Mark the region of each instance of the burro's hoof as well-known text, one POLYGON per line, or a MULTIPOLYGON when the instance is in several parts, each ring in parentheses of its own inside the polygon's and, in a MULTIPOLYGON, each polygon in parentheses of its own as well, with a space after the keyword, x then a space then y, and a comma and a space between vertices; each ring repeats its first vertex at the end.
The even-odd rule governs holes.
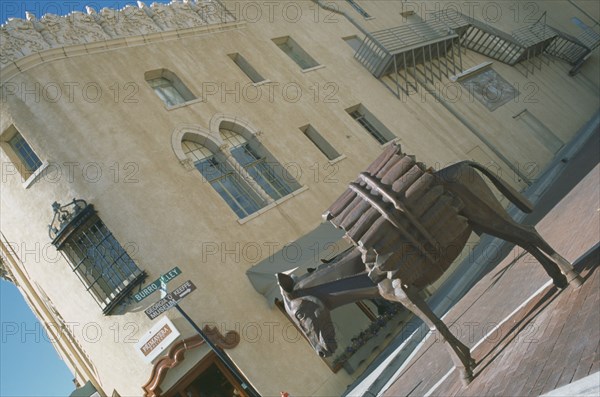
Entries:
POLYGON ((463 386, 467 386, 472 382, 473 378, 473 374, 471 370, 469 368, 468 370, 460 368, 461 381, 463 385, 463 386))
POLYGON ((556 287, 560 289, 564 289, 568 287, 569 283, 564 275, 560 274, 562 275, 553 279, 553 282, 556 287))
POLYGON ((468 386, 474 378, 473 373, 473 369, 474 369, 476 365, 476 361, 471 357, 470 357, 466 360, 468 361, 467 365, 468 365, 466 368, 462 367, 457 367, 458 370, 460 375, 463 386, 468 386))

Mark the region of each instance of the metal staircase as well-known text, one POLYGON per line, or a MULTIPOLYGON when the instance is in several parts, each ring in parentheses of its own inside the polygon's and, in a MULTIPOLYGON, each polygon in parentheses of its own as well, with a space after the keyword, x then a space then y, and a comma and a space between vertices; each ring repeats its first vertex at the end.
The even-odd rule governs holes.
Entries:
POLYGON ((449 77, 462 71, 462 62, 459 36, 442 21, 420 21, 415 23, 407 24, 366 34, 365 38, 355 54, 355 58, 373 75, 386 84, 399 98, 402 91, 407 95, 417 91, 419 86, 419 79, 423 78, 428 81, 441 80, 443 76, 449 77))
POLYGON ((462 72, 462 51, 468 49, 514 67, 527 77, 531 73, 554 60, 558 59, 568 62, 572 67, 569 74, 574 76, 591 53, 600 43, 600 35, 590 28, 586 28, 582 34, 576 38, 546 24, 546 16, 545 12, 534 24, 522 27, 509 34, 480 21, 453 10, 443 10, 433 14, 426 21, 419 19, 403 25, 374 32, 367 33, 361 45, 355 53, 355 58, 373 75, 384 83, 399 98, 402 92, 408 95, 418 91, 421 82, 436 82, 462 72))
POLYGON ((575 74, 585 59, 600 42, 600 36, 592 30, 585 31, 578 39, 546 24, 546 16, 545 12, 534 24, 520 28, 508 34, 482 22, 453 10, 435 12, 433 19, 441 21, 453 29, 460 36, 462 48, 467 48, 491 58, 512 66, 521 65, 520 69, 526 76, 536 69, 540 69, 544 61, 549 62, 548 56, 566 61, 574 67, 570 72, 571 75, 575 74), (583 38, 584 42, 579 38, 583 38))

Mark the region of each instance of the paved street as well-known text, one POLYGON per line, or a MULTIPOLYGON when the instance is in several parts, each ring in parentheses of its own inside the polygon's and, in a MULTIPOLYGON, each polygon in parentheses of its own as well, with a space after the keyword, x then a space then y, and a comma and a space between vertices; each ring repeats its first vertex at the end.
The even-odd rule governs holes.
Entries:
POLYGON ((412 359, 404 365, 399 375, 384 395, 390 396, 457 395, 538 395, 600 371, 600 316, 598 309, 600 302, 600 282, 598 273, 600 230, 600 166, 596 166, 557 204, 535 225, 538 230, 555 249, 573 263, 586 280, 579 290, 571 286, 561 292, 551 284, 542 267, 528 254, 518 247, 469 291, 444 318, 455 335, 471 348, 477 364, 474 381, 466 388, 462 385, 444 345, 433 334, 426 338, 412 359))

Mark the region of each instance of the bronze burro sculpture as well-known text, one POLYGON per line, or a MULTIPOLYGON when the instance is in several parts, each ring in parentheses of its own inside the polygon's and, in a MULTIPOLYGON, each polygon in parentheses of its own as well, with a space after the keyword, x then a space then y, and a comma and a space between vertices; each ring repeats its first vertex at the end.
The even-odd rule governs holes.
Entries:
POLYGON ((427 305, 418 292, 438 279, 448 268, 464 247, 471 231, 488 233, 521 246, 533 255, 542 265, 557 287, 564 288, 572 281, 579 287, 582 281, 569 262, 553 250, 533 227, 516 223, 500 204, 477 170, 487 177, 501 193, 524 212, 532 212, 532 206, 524 197, 499 178, 477 163, 464 161, 434 172, 403 153, 398 145, 392 145, 383 152, 334 203, 324 214, 324 218, 345 231, 345 235, 355 247, 326 264, 296 280, 283 273, 277 275, 287 313, 303 332, 319 355, 324 357, 332 355, 337 347, 330 311, 337 307, 360 300, 382 297, 388 300, 399 302, 423 320, 431 330, 436 329, 445 340, 455 366, 460 369, 464 383, 470 382, 475 362, 471 357, 469 348, 459 341, 427 305))

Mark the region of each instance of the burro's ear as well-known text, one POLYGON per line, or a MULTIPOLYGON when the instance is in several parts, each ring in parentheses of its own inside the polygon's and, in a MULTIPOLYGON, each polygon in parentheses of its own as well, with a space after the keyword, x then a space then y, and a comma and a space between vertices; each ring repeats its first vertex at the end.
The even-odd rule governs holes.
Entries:
POLYGON ((282 273, 277 273, 277 277, 278 283, 282 290, 288 293, 292 293, 294 286, 294 282, 292 278, 286 274, 282 273))

